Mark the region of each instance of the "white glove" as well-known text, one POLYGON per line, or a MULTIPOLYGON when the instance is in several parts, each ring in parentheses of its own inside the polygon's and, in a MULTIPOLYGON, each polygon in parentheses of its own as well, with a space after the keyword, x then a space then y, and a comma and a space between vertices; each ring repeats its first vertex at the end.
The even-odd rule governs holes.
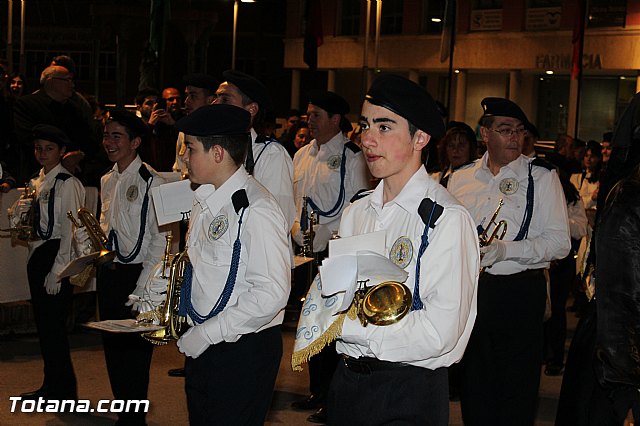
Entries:
POLYGON ((54 295, 58 294, 61 288, 61 280, 56 273, 51 272, 46 276, 44 286, 47 294, 54 295))
POLYGON ((91 241, 87 232, 86 227, 79 227, 74 229, 73 233, 73 237, 76 243, 77 251, 79 254, 84 255, 90 254, 92 251, 91 241))
POLYGON ((493 239, 495 240, 488 246, 480 248, 481 256, 481 267, 489 267, 493 265, 498 262, 505 260, 506 254, 506 244, 502 241, 497 239, 493 239))
MULTIPOLYGON (((161 262, 154 266, 152 272, 144 286, 143 293, 141 299, 141 305, 138 311, 141 313, 154 309, 166 300, 166 294, 168 283, 168 278, 162 278, 162 264, 161 262)), ((168 277, 168 273, 164 276, 168 277)))
POLYGON ((211 344, 211 343, 202 325, 192 326, 177 342, 177 345, 180 352, 195 359, 201 355, 211 344))
POLYGON ((143 298, 143 290, 145 289, 138 284, 134 290, 134 292, 128 296, 128 300, 125 302, 125 306, 130 306, 132 311, 139 312, 142 307, 144 301, 143 298))
POLYGON ((313 252, 321 252, 327 248, 328 241, 331 237, 332 233, 331 229, 326 225, 317 224, 319 225, 314 225, 314 231, 315 235, 313 243, 313 252))

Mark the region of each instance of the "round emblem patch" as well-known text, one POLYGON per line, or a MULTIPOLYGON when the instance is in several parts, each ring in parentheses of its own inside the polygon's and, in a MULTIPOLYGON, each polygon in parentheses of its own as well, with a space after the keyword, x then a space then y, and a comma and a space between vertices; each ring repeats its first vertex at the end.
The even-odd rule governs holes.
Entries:
POLYGON ((228 221, 227 216, 221 215, 214 218, 210 225, 208 232, 208 236, 210 240, 216 240, 220 238, 224 234, 228 228, 228 221))
POLYGON ((519 187, 519 183, 517 179, 515 178, 505 178, 500 182, 499 187, 500 192, 501 192, 506 195, 511 195, 515 193, 516 193, 519 187))
POLYGON ((389 258, 392 262, 398 266, 403 269, 408 266, 412 259, 413 253, 413 248, 412 243, 409 237, 399 237, 394 243, 391 249, 389 254, 389 258))
POLYGON ((341 157, 340 155, 336 155, 331 157, 327 160, 327 164, 328 168, 333 170, 339 168, 341 163, 341 157))
POLYGON ((138 188, 136 185, 132 185, 127 189, 126 194, 126 196, 127 200, 131 202, 135 201, 138 197, 138 188))

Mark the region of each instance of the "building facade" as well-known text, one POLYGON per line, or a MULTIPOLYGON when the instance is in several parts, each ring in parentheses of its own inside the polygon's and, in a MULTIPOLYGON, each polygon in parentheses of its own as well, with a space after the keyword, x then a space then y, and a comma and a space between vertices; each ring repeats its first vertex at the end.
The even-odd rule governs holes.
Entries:
POLYGON ((392 72, 404 75, 426 87, 433 96, 448 107, 450 119, 464 121, 474 126, 481 114, 480 101, 485 96, 507 97, 520 104, 541 132, 542 139, 552 140, 559 134, 566 133, 584 139, 600 140, 604 132, 611 130, 638 87, 637 75, 640 67, 640 0, 589 0, 458 0, 455 18, 455 45, 449 62, 447 44, 440 46, 446 1, 420 0, 305 0, 289 0, 287 6, 287 37, 285 41, 284 67, 292 70, 291 102, 294 106, 304 103, 304 94, 310 86, 321 84, 346 96, 354 109, 358 109, 365 90, 376 73, 392 72), (303 59, 305 52, 304 35, 313 35, 317 41, 317 71, 311 71, 303 59), (582 78, 572 78, 573 53, 582 41, 582 78), (580 29, 582 9, 585 13, 583 38, 580 29), (316 1, 321 4, 320 19, 318 13, 316 1))

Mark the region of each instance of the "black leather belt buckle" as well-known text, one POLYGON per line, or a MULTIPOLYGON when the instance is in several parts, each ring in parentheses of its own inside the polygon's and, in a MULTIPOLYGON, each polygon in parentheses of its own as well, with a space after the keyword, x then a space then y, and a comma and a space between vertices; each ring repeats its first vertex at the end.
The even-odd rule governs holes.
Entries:
POLYGON ((359 374, 371 374, 372 371, 371 366, 367 363, 354 358, 348 357, 346 356, 342 358, 345 365, 349 370, 359 374))

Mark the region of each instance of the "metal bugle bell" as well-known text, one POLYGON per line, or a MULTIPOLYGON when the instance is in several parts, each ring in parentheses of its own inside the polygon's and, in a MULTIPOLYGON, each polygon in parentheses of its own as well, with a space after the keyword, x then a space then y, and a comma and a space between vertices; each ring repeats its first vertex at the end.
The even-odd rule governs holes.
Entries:
POLYGON ((398 322, 409 312, 412 304, 412 294, 408 287, 402 283, 395 281, 385 281, 375 286, 359 289, 356 293, 354 300, 357 315, 364 328, 369 324, 380 326, 390 325, 398 322))
POLYGON ((67 217, 71 220, 76 227, 85 227, 91 243, 91 251, 100 253, 94 262, 98 266, 112 262, 116 255, 115 251, 111 251, 107 250, 108 239, 105 234, 96 218, 88 209, 82 207, 78 209, 77 214, 80 223, 76 220, 71 211, 67 212, 67 217))
MULTIPOLYGON (((489 222, 479 237, 479 244, 481 248, 488 246, 492 243, 494 239, 502 240, 507 231, 507 222, 503 219, 496 223, 496 220, 501 208, 504 204, 503 199, 500 199, 499 203, 489 222), (489 232, 493 225, 493 229, 491 233, 489 232)), ((483 267, 479 270, 481 274, 487 267, 483 267)), ((481 253, 481 260, 483 256, 481 253)))

